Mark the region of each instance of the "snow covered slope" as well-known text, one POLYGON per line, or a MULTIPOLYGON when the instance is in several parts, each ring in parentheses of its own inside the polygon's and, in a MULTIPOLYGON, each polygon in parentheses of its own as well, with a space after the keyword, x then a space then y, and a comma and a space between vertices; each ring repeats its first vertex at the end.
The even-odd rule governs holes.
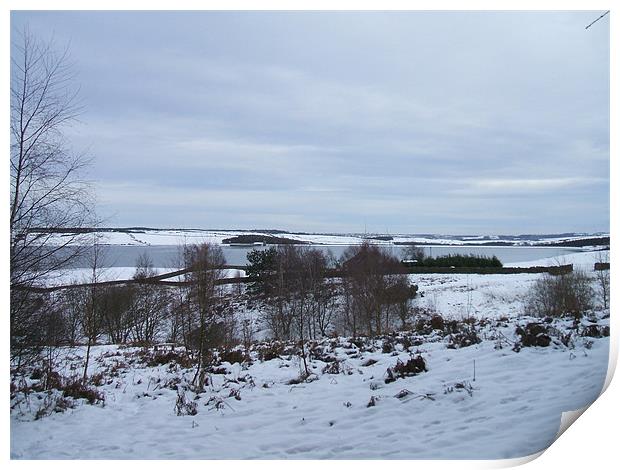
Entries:
MULTIPOLYGON (((497 275, 410 275, 424 295, 416 299, 413 307, 440 312, 446 320, 476 318, 480 343, 455 349, 450 336, 433 331, 417 338, 412 332, 357 344, 346 338, 324 339, 311 347, 323 353, 309 359, 311 381, 298 381, 302 367, 298 354, 282 353, 268 360, 253 349, 251 365, 225 362, 210 375, 206 391, 196 394, 189 385, 196 371, 175 360, 159 360, 156 351, 114 346, 96 346, 88 375, 102 374, 97 388, 105 397, 105 405, 89 405, 78 399, 64 413, 44 412, 42 419, 35 419, 55 395, 30 389, 28 393, 18 391, 38 383, 34 376, 15 377, 16 389, 12 390, 11 431, 11 457, 16 459, 85 458, 108 459, 242 459, 328 458, 333 459, 491 459, 521 457, 537 452, 552 444, 559 427, 562 412, 581 408, 595 401, 602 388, 608 368, 609 337, 593 337, 583 333, 588 326, 609 327, 609 310, 598 309, 581 320, 578 335, 570 319, 553 320, 553 339, 549 347, 514 347, 519 341, 516 327, 541 320, 525 317, 524 296, 539 274, 497 275), (386 382, 388 369, 415 356, 423 358, 428 371, 386 382), (180 389, 184 391, 185 402, 196 409, 196 414, 176 415, 180 389)), ((58 360, 63 376, 80 375, 85 348, 66 348, 58 360)), ((570 262, 583 265, 590 273, 598 253, 576 253, 562 260, 548 259, 547 264, 570 262)))
MULTIPOLYGON (((578 409, 591 403, 599 394, 607 372, 608 338, 581 341, 572 349, 560 346, 511 350, 508 341, 498 350, 498 341, 488 339, 474 346, 450 350, 443 341, 429 342, 410 349, 424 356, 428 371, 385 384, 386 369, 412 356, 397 343, 395 353, 357 350, 344 342, 334 350, 342 371, 336 374, 322 373, 327 363, 315 359, 310 365, 318 380, 291 385, 286 382, 299 376, 300 362, 297 356, 255 362, 250 366, 223 364, 227 374, 212 374, 205 393, 186 392, 186 399, 196 404, 197 415, 176 416, 175 407, 179 394, 169 384, 190 382, 194 371, 167 364, 155 368, 128 364, 132 351, 106 347, 97 347, 92 373, 116 366, 119 374, 99 389, 105 391, 105 406, 84 405, 34 421, 29 417, 41 403, 35 397, 21 406, 26 414, 19 416, 14 410, 11 422, 11 458, 181 459, 300 458, 356 459, 361 458, 403 459, 420 458, 494 459, 526 456, 548 447, 556 436, 562 411, 578 409)), ((509 339, 514 340, 514 326, 498 328, 509 339)), ((79 364, 83 351, 73 351, 73 364, 79 364)))

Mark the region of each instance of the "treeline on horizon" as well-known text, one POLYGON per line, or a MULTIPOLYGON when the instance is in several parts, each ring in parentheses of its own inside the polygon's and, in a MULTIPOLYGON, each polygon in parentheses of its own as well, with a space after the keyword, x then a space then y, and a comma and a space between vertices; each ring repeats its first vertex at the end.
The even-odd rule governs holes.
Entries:
POLYGON ((468 255, 452 254, 435 257, 425 257, 418 260, 415 264, 416 266, 427 267, 494 267, 499 268, 503 267, 501 261, 495 256, 489 257, 489 256, 469 254, 468 255))

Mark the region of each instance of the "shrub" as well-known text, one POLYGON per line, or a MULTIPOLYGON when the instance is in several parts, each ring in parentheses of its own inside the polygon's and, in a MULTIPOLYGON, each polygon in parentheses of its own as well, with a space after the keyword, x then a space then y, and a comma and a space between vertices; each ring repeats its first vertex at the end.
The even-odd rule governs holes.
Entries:
POLYGON ((520 336, 521 338, 519 346, 530 347, 540 346, 541 347, 545 347, 549 346, 551 342, 551 338, 549 335, 549 328, 541 323, 528 323, 524 328, 520 326, 516 328, 516 334, 520 336))
POLYGON ((438 314, 436 314, 432 316, 430 323, 431 327, 435 330, 443 330, 444 328, 444 320, 442 316, 438 314))
POLYGON ((208 369, 208 371, 212 374, 224 375, 228 373, 228 368, 223 366, 221 367, 213 366, 209 366, 208 369))
POLYGON ((609 336, 610 332, 609 326, 588 325, 582 330, 581 336, 598 338, 605 337, 609 336))
POLYGON ((73 407, 72 402, 68 399, 61 396, 55 396, 49 395, 44 398, 43 402, 37 411, 35 415, 35 420, 38 420, 50 415, 54 412, 58 413, 62 413, 68 409, 73 407))
POLYGON ((448 343, 447 347, 450 349, 454 349, 471 346, 479 343, 482 341, 477 332, 476 328, 472 326, 463 325, 459 331, 456 331, 448 336, 448 343))
POLYGON ((405 363, 399 359, 393 367, 387 369, 386 372, 387 377, 385 380, 386 385, 400 378, 411 377, 427 371, 426 364, 422 356, 418 355, 419 356, 412 357, 405 363))
POLYGON ((223 362, 228 362, 231 364, 237 363, 241 364, 249 359, 241 350, 236 349, 234 350, 226 350, 220 353, 220 360, 223 362))
POLYGON ((268 344, 259 346, 257 349, 259 358, 262 361, 267 361, 279 358, 284 352, 284 344, 278 341, 274 341, 268 344))
POLYGON ((146 356, 146 365, 150 367, 155 367, 161 365, 172 363, 176 363, 183 368, 189 368, 193 366, 192 362, 187 355, 182 353, 178 353, 174 351, 170 351, 166 353, 156 353, 152 356, 146 356))
POLYGON ((388 354, 393 352, 394 350, 394 345, 389 339, 385 339, 382 344, 382 351, 384 354, 388 354))
POLYGON ((104 395, 100 392, 94 388, 84 385, 81 381, 77 380, 73 382, 66 385, 63 389, 63 397, 71 397, 75 399, 86 399, 89 404, 102 403, 105 401, 104 395))
POLYGON ((187 400, 184 390, 178 389, 177 392, 177 398, 175 406, 175 409, 177 416, 190 415, 192 416, 197 414, 197 405, 195 402, 187 400))
POLYGON ((591 280, 585 272, 577 270, 570 273, 556 276, 546 274, 536 281, 530 293, 526 302, 527 313, 540 317, 550 316, 557 317, 570 314, 576 318, 580 318, 584 312, 593 307, 594 292, 591 285, 591 280))
POLYGON ((341 370, 340 363, 337 361, 336 361, 328 363, 322 370, 323 373, 332 374, 340 374, 341 370))

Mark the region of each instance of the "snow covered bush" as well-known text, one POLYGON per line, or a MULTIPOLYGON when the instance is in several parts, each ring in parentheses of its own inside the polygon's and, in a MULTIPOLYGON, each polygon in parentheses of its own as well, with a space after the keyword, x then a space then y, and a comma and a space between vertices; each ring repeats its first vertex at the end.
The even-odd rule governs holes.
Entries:
POLYGON ((526 313, 541 317, 557 317, 569 314, 579 319, 585 312, 594 306, 594 292, 591 285, 591 279, 584 271, 576 270, 568 274, 556 275, 545 274, 535 282, 526 302, 526 313))
POLYGON ((541 323, 529 323, 524 327, 520 326, 516 328, 516 334, 521 337, 519 346, 530 347, 536 346, 545 347, 549 346, 551 343, 551 338, 549 335, 549 328, 541 323))
POLYGON ((177 416, 181 416, 188 415, 192 416, 197 414, 197 406, 196 402, 187 399, 184 391, 180 387, 177 391, 177 398, 175 406, 175 411, 177 416))
POLYGON ((385 383, 388 384, 395 381, 400 378, 411 377, 427 371, 426 363, 422 356, 419 355, 413 356, 405 363, 399 359, 393 367, 389 367, 386 371, 386 376, 385 383))
POLYGON ((76 399, 85 399, 90 404, 104 403, 105 399, 104 395, 97 388, 88 386, 76 379, 75 381, 71 382, 64 386, 63 391, 63 397, 70 397, 76 399))

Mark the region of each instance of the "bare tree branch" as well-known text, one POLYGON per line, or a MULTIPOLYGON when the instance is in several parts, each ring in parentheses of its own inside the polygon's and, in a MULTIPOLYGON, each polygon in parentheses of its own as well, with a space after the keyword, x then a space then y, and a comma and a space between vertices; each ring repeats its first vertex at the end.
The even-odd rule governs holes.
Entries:
POLYGON ((17 343, 25 344, 34 342, 31 330, 35 327, 39 297, 27 288, 43 284, 51 273, 69 265, 83 251, 82 234, 78 229, 73 236, 60 237, 52 232, 56 228, 75 229, 95 224, 89 187, 80 174, 88 162, 84 155, 73 153, 65 137, 66 128, 74 122, 81 111, 73 69, 69 60, 68 47, 57 53, 52 42, 43 43, 26 30, 16 36, 11 59, 10 190, 11 348, 17 343))

